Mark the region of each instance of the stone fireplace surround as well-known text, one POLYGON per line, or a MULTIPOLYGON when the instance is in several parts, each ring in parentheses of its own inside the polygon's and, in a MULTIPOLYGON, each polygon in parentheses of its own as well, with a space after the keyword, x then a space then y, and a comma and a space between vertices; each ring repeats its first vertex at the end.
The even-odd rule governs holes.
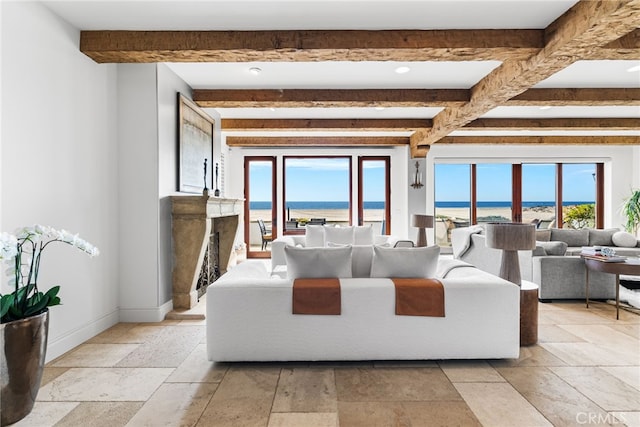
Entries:
POLYGON ((212 233, 219 233, 219 257, 218 262, 221 274, 225 274, 230 258, 239 222, 239 215, 243 207, 244 200, 213 197, 207 193, 201 195, 177 195, 171 197, 172 205, 173 268, 173 305, 174 311, 192 309, 197 303, 197 296, 196 285, 203 261, 212 233))

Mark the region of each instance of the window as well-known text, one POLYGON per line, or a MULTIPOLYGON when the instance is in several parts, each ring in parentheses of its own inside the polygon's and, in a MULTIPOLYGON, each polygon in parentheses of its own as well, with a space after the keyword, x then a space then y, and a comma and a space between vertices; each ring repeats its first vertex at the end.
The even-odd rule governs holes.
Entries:
POLYGON ((596 164, 563 164, 562 167, 562 210, 563 226, 566 228, 594 228, 596 219, 596 164))
POLYGON ((511 221, 512 215, 512 168, 510 164, 505 164, 494 163, 490 164, 483 164, 471 165, 475 167, 475 184, 476 193, 475 202, 476 210, 475 223, 498 222, 506 222, 511 221))
POLYGON ((351 225, 351 157, 290 157, 284 156, 284 217, 286 221, 284 233, 288 234, 302 232, 307 224, 321 224, 330 223, 342 225, 351 225))
POLYGON ((603 163, 497 164, 435 164, 435 187, 436 243, 442 246, 450 246, 451 229, 479 223, 494 221, 511 221, 537 224, 538 228, 602 228, 604 223, 603 212, 603 173, 604 167, 603 163))
POLYGON ((375 234, 389 234, 390 226, 390 172, 389 167, 391 158, 387 157, 359 157, 359 181, 358 222, 359 225, 372 225, 375 234))
POLYGON ((530 222, 536 219, 539 223, 539 228, 556 228, 556 164, 522 164, 522 222, 530 222))
POLYGON ((247 255, 253 257, 268 257, 270 253, 270 245, 276 232, 275 221, 276 216, 275 203, 275 157, 245 157, 245 238, 247 246, 247 255))
POLYGON ((435 164, 435 218, 434 225, 436 236, 436 244, 443 246, 450 246, 450 233, 454 228, 468 226, 470 223, 471 214, 470 210, 471 206, 471 169, 469 164, 435 164))

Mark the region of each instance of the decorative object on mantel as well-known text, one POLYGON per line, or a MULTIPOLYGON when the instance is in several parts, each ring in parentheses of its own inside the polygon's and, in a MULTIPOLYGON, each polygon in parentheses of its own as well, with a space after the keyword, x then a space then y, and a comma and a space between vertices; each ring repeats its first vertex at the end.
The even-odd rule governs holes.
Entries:
POLYGON ((215 186, 214 195, 215 197, 219 197, 220 195, 220 191, 218 187, 219 166, 217 162, 215 165, 215 186))
POLYGON ((418 228, 417 242, 416 245, 418 247, 422 247, 427 246, 427 242, 425 228, 433 228, 433 223, 434 217, 430 215, 416 214, 412 214, 412 226, 418 228))
POLYGON ((77 248, 92 256, 98 255, 98 249, 86 241, 66 231, 40 225, 18 229, 15 235, 4 233, 0 234, 0 260, 10 266, 10 286, 15 287, 14 291, 8 294, 0 295, 0 334, 3 345, 0 351, 0 377, 1 381, 0 400, 0 425, 4 426, 15 423, 29 414, 33 408, 40 385, 47 348, 49 317, 49 307, 59 305, 61 300, 57 295, 61 286, 54 286, 44 293, 38 289, 38 275, 42 253, 47 246, 54 242, 61 242, 77 248))
POLYGON ((422 179, 422 175, 419 171, 419 163, 417 160, 415 163, 415 169, 414 180, 412 184, 411 185, 414 189, 418 189, 423 187, 422 179))
POLYGON ((535 225, 531 224, 515 223, 486 223, 486 246, 490 248, 502 249, 503 250, 499 277, 521 286, 521 279, 518 255, 518 250, 532 250, 536 248, 535 225))
POLYGON ((208 190, 207 185, 207 163, 208 159, 206 157, 204 160, 204 183, 203 194, 207 194, 208 190))

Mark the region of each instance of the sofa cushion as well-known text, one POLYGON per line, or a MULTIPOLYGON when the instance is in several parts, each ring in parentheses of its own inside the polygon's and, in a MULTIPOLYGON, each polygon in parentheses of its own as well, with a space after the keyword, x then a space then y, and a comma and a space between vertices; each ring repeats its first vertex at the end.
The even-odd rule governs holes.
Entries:
POLYGON ((289 279, 306 278, 352 278, 352 262, 351 257, 352 249, 350 246, 333 248, 298 248, 287 245, 284 249, 287 266, 287 275, 289 279))
POLYGON ((325 246, 328 242, 340 244, 353 244, 354 240, 354 227, 350 226, 345 227, 325 227, 324 232, 325 246))
POLYGON ((551 241, 561 241, 566 242, 568 246, 573 247, 589 246, 589 229, 551 229, 551 241))
POLYGON ((373 233, 373 229, 371 225, 366 226, 356 226, 354 230, 353 245, 373 245, 374 241, 373 233))
POLYGON ((321 247, 325 246, 325 227, 321 225, 307 225, 305 233, 306 238, 305 243, 305 247, 310 248, 317 247, 321 247))
POLYGON ((615 246, 631 248, 637 246, 637 241, 636 237, 629 233, 624 231, 616 231, 612 237, 612 241, 615 246))
POLYGON ((546 242, 542 241, 537 241, 536 246, 542 247, 547 255, 564 256, 567 250, 568 244, 562 241, 550 241, 546 242))
POLYGON ((551 240, 551 230, 549 229, 545 229, 541 230, 537 229, 536 232, 536 241, 547 242, 551 240))
POLYGON ((400 278, 431 278, 435 277, 440 250, 439 246, 422 247, 414 248, 386 248, 378 246, 374 246, 373 251, 373 256, 371 268, 371 277, 400 278))
POLYGON ((611 229, 589 229, 589 246, 613 246, 612 236, 620 230, 613 228, 611 229))
MULTIPOLYGON (((357 278, 366 278, 370 277, 372 259, 373 255, 373 245, 351 245, 352 251, 352 277, 357 278)), ((329 242, 327 247, 346 247, 350 245, 337 244, 329 242)))

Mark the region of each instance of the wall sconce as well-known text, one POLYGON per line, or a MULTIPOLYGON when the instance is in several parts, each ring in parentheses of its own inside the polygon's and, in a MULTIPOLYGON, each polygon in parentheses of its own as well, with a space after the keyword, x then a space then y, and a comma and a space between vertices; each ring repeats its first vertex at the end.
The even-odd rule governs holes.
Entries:
POLYGON ((411 185, 414 189, 418 189, 422 187, 423 187, 422 179, 422 175, 419 171, 419 163, 417 160, 415 163, 415 169, 414 180, 412 184, 411 185))

